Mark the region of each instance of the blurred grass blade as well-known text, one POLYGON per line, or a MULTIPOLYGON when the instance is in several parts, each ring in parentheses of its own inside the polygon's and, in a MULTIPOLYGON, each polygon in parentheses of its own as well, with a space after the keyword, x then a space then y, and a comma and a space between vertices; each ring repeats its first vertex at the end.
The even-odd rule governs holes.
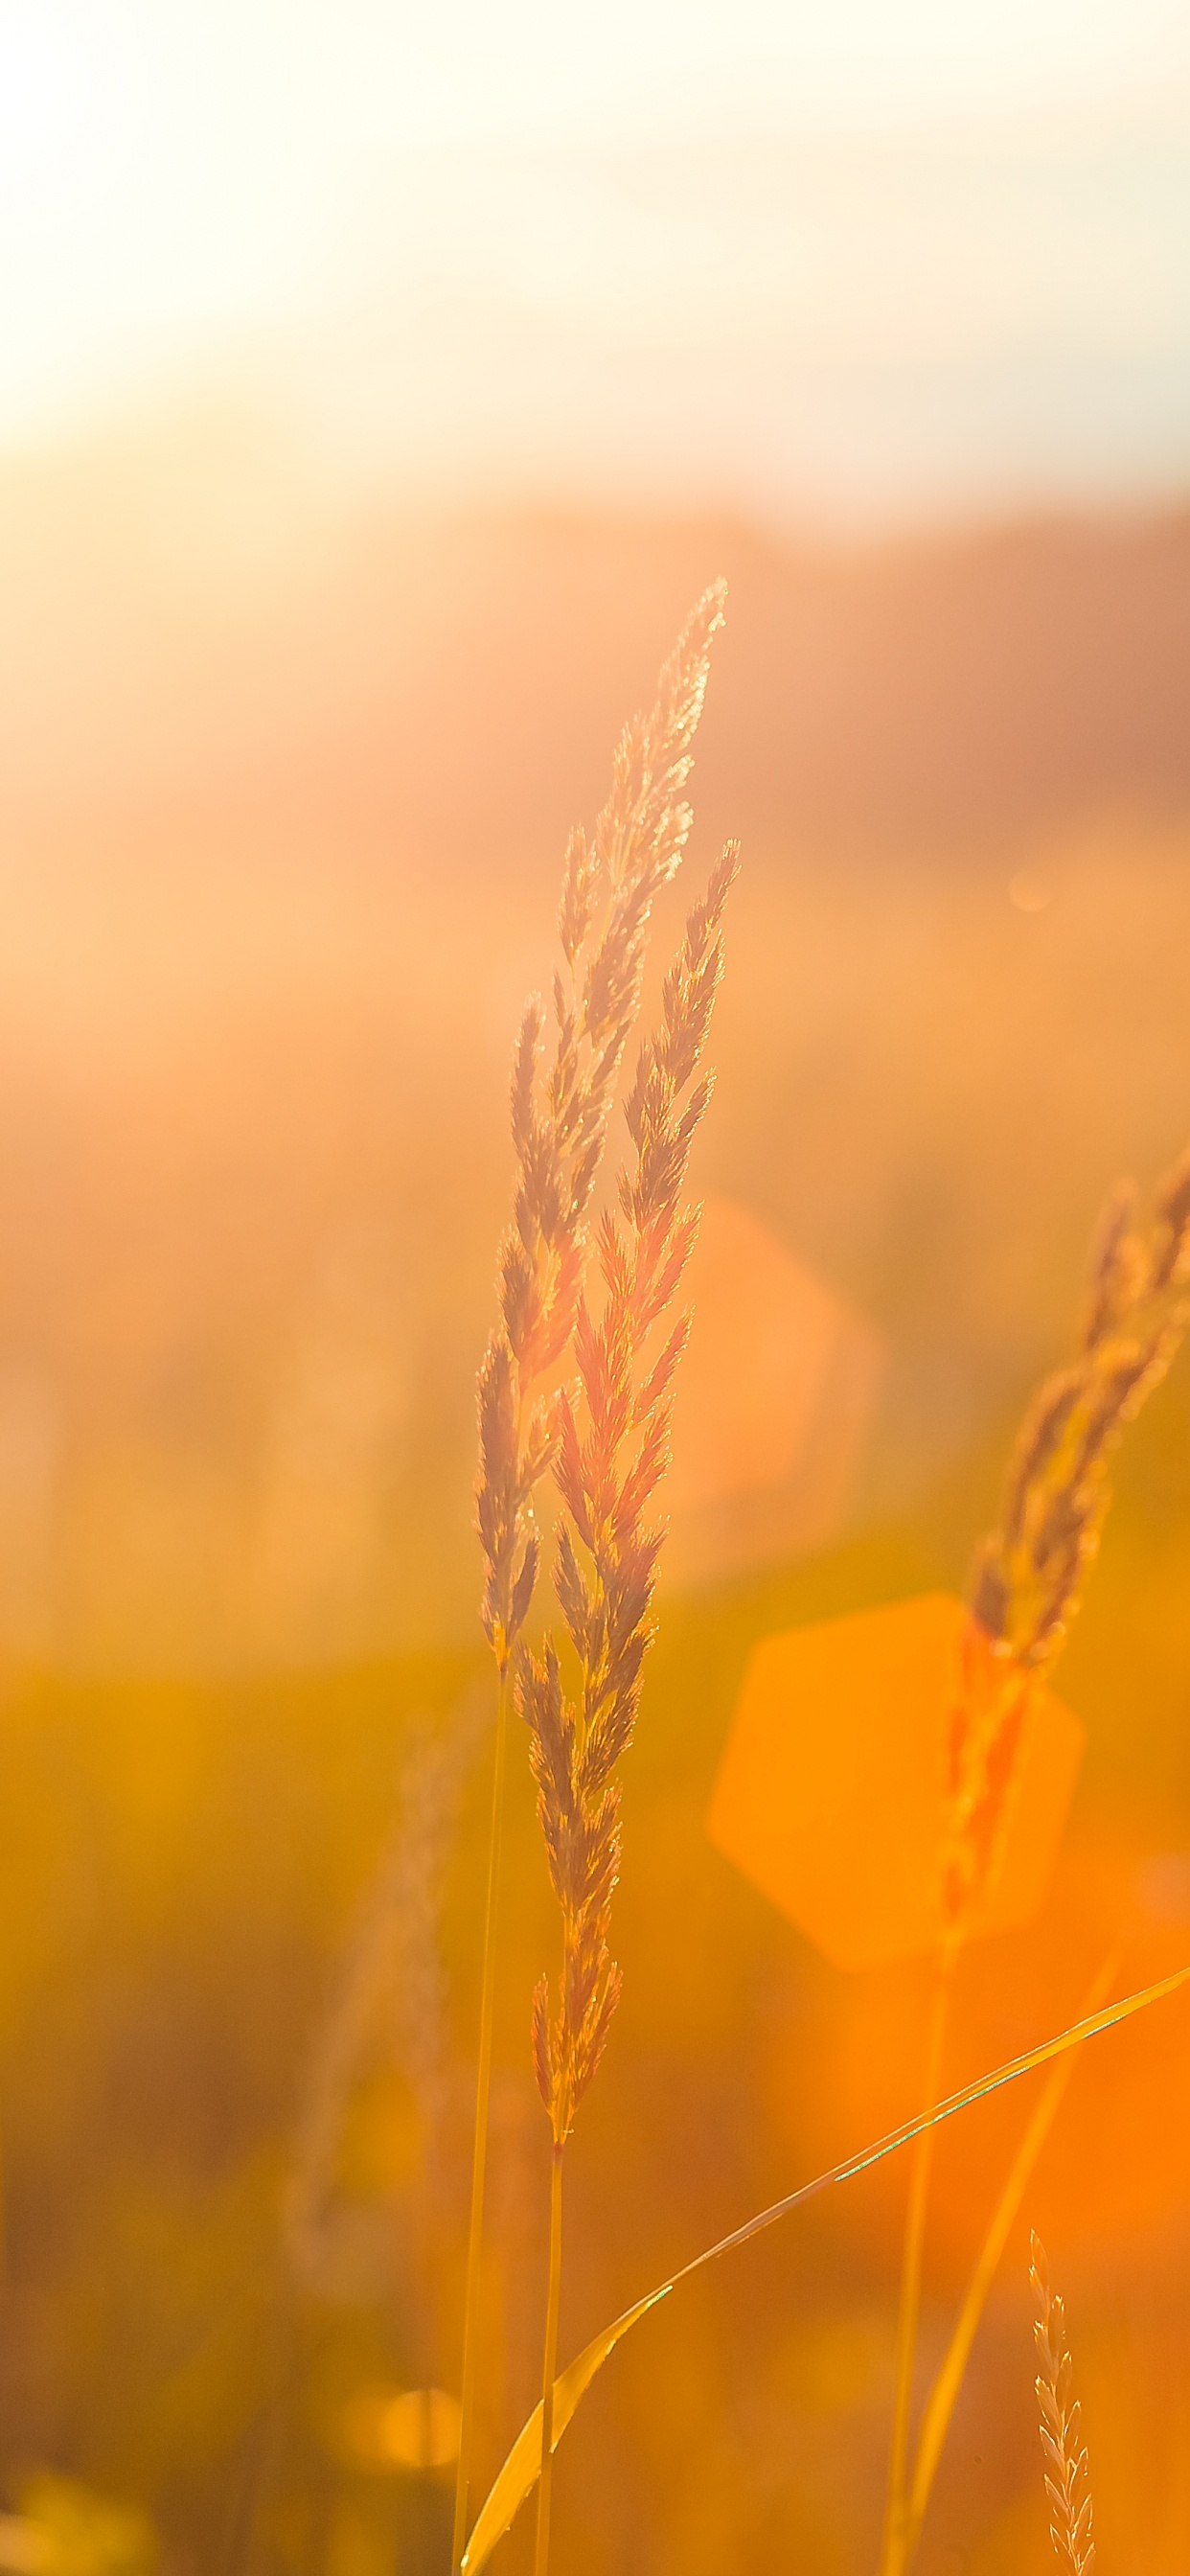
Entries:
MULTIPOLYGON (((795 2190, 702 2252, 600 2333, 556 2381, 553 2451, 598 2368, 628 2331, 683 2280, 747 2242, 821 2192, 864 2171, 932 2127, 966 2109, 999 2088, 1048 2063, 1174 1992, 1190 1981, 1190 1963, 1132 1995, 1089 2014, 1053 2038, 1014 2058, 795 2190)), ((477 2576, 535 2484, 540 2467, 540 2401, 505 2461, 474 2526, 462 2562, 462 2576, 477 2576)))
MULTIPOLYGON (((1051 2129, 1074 2070, 1074 2057, 1070 2052, 1056 2062, 1018 2148, 991 2221, 949 2345, 927 2401, 916 2456, 910 2502, 910 2549, 921 2523, 983 2308, 1031 2175, 1051 2129)), ((1083 2011, 1093 2013, 1113 1983, 1120 1964, 1121 1944, 1116 1943, 1088 1991, 1083 2011)))
MULTIPOLYGON (((476 2576, 537 2480, 540 2465, 542 2406, 540 2399, 508 2456, 480 2512, 461 2562, 461 2576, 476 2576)), ((665 2297, 673 2285, 667 2282, 620 2316, 585 2348, 554 2382, 553 2452, 586 2388, 616 2343, 647 2311, 665 2297)))

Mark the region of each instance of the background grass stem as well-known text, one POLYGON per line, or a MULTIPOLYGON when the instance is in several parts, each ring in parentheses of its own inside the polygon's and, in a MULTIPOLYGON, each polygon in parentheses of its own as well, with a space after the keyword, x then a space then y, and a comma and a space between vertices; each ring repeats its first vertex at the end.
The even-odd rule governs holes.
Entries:
MULTIPOLYGON (((910 2418, 921 2290, 921 2278, 934 2134, 933 2126, 924 2128, 915 2144, 906 2218, 898 2315, 888 2494, 880 2576, 901 2576, 907 2562, 909 2542, 907 2478, 910 2418)), ((939 1954, 930 2006, 922 2100, 923 2113, 933 2112, 940 2097, 941 2069, 953 1976, 953 1954, 948 1950, 939 1954)))
POLYGON ((496 1930, 499 1905, 508 1724, 509 1682, 506 1667, 499 1673, 486 1891, 471 2196, 465 2285, 459 2439, 452 2541, 452 2570, 459 2569, 466 2543, 468 2499, 478 2350, 478 2324, 490 2095, 496 1960, 496 1930))
POLYGON ((551 2168, 549 2268, 543 2374, 541 2452, 534 2568, 534 2576, 548 2576, 554 2428, 554 2393, 557 2359, 561 2284, 563 2143, 556 2141, 552 2145, 551 2168))

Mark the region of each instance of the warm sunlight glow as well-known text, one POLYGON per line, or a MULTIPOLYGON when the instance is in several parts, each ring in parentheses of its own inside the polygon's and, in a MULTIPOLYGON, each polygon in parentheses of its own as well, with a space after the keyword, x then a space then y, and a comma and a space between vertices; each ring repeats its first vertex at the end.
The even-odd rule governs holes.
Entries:
POLYGON ((197 6, 194 0, 9 0, 0 15, 0 443, 217 379, 282 410, 333 473, 427 475, 448 486, 673 489, 672 436, 681 413, 685 488, 871 517, 1002 490, 1046 490, 1063 471, 1089 488, 1169 482, 1186 428, 1186 261, 1190 254, 1190 35, 1162 6, 1035 7, 845 6, 617 6, 585 20, 524 1, 499 16, 461 0, 448 8, 197 6), (1097 391, 1126 360, 1133 380, 1123 405, 1097 391))
POLYGON ((1047 2576, 1058 2510, 1072 2576, 1090 2576, 1089 2490, 1104 2576, 1190 2569, 1190 294, 1190 11, 1161 0, 0 0, 0 2572, 127 2576, 1047 2576))

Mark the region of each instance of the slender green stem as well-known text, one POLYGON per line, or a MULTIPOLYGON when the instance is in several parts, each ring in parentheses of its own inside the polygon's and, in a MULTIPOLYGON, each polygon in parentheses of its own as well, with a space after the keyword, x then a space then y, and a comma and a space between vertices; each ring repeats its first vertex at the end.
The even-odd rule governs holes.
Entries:
POLYGON ((554 2394, 557 2360, 562 2250, 562 2204, 563 2144, 555 2140, 552 2147, 551 2170, 549 2267, 543 2375, 541 2456, 539 2477, 534 2576, 548 2576, 551 2501, 552 2497, 554 2394))
POLYGON ((452 2570, 459 2570, 466 2542, 468 2501, 478 2349, 478 2322, 491 2073, 496 1962, 496 1930, 501 1870, 509 1692, 507 1666, 503 1666, 499 1677, 487 1876, 471 2196, 465 2288, 460 2424, 452 2545, 452 2570))
MULTIPOLYGON (((902 2576, 907 2562, 909 2527, 907 2484, 909 2437, 927 2208, 933 2155, 934 2132, 931 2126, 919 2135, 914 2148, 903 2246, 887 2506, 879 2576, 902 2576)), ((922 2108, 926 2114, 937 2105, 954 1961, 947 1953, 941 1953, 936 1967, 927 2036, 922 2108)))

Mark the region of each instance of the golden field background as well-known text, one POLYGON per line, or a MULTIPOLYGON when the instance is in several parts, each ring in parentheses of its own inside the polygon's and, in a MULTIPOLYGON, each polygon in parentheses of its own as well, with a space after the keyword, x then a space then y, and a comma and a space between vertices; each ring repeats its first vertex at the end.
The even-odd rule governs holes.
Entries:
MULTIPOLYGON (((693 874, 730 830, 744 841, 697 1186, 791 1262, 840 1322, 814 1466, 740 1448, 756 1393, 733 1379, 733 1260, 706 1272, 707 1365, 678 1431, 672 1564, 629 1787, 617 1933, 626 2000, 575 2150, 563 2340, 568 2350, 673 2262, 911 2107, 922 1995, 913 1970, 841 1977, 726 1868, 701 1823, 747 1651, 772 1629, 961 1581, 1025 1393, 1071 1329, 1089 1226, 1117 1171, 1153 1178, 1190 1133, 1190 743, 1184 717, 1190 526, 1180 519, 1034 526, 826 555, 737 524, 516 513, 336 515, 243 423, 230 421, 6 467, 0 481, 3 851, 0 867, 0 2125, 6 2176, 0 2451, 10 2502, 46 2467, 147 2510, 171 2570, 355 2576, 436 2565, 445 2493, 438 2479, 368 2467, 344 2430, 361 2390, 454 2385, 484 1778, 470 1501, 474 1382, 509 1183, 504 1087, 519 1003, 545 973, 565 828, 601 801, 612 743, 696 592, 720 570, 732 589, 695 764, 693 874), (348 2088, 334 2189, 344 2260, 304 2269, 285 2249, 286 2184, 345 1945, 399 1818, 424 1718, 463 1710, 472 1748, 444 1876, 430 2202, 399 1974, 368 2029, 348 2088)), ((769 2560, 831 2576, 870 2565, 880 2507, 902 2175, 889 2166, 681 2294, 610 2368, 560 2455, 558 2566, 702 2574, 769 2560)), ((1090 1730, 1076 1813, 1042 1922, 972 1953, 955 2082, 1066 2021, 1125 1912, 1138 1908, 1128 1982, 1177 1962, 1190 1938, 1190 1385, 1183 1360, 1125 1450, 1107 1543, 1058 1685, 1090 1730)), ((1067 2295, 1089 2421, 1104 2567, 1173 2576, 1187 2553, 1187 2021, 1179 2003, 1088 2057, 1036 2185, 1036 2217, 1067 2295)), ((485 2464, 522 2420, 536 2371, 545 2139, 527 2068, 527 1995, 553 1940, 526 1779, 517 1777, 501 2036, 492 2300, 508 2359, 486 2402, 485 2464)), ((1046 2565, 1021 2246, 989 2315, 922 2550, 923 2576, 1046 2565)), ((925 2342, 934 2351, 1025 2109, 1011 2094, 944 2140, 925 2342)))

